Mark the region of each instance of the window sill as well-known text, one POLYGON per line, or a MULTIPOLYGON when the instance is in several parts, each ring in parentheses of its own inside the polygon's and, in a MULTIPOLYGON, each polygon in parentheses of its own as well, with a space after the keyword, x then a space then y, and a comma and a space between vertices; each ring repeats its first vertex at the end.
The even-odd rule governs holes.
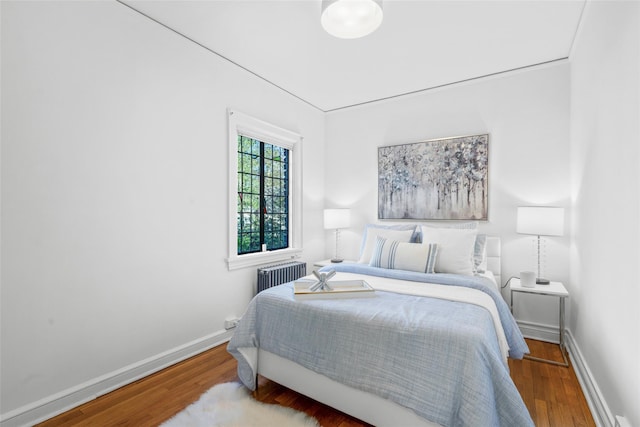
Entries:
POLYGON ((283 261, 299 258, 302 251, 302 249, 293 248, 283 249, 284 250, 262 252, 243 255, 231 257, 227 259, 228 267, 229 270, 235 270, 243 268, 252 267, 272 262, 283 261))

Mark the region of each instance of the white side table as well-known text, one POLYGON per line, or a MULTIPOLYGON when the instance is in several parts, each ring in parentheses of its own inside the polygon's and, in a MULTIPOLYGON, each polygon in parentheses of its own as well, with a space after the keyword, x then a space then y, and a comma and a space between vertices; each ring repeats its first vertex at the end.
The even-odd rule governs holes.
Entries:
POLYGON ((541 285, 537 284, 533 287, 522 287, 520 279, 514 278, 510 280, 510 306, 512 314, 513 312, 513 295, 518 292, 559 297, 559 344, 561 353, 563 357, 564 363, 525 355, 525 358, 538 361, 566 367, 569 366, 566 354, 566 349, 564 336, 565 332, 565 299, 569 297, 569 293, 561 282, 552 282, 548 285, 541 285))
MULTIPOLYGON (((340 263, 332 263, 330 258, 325 260, 317 261, 312 264, 316 267, 324 267, 330 265, 335 265, 342 264, 340 263)), ((344 262, 351 263, 356 261, 348 260, 344 260, 341 262, 344 263, 344 262)))

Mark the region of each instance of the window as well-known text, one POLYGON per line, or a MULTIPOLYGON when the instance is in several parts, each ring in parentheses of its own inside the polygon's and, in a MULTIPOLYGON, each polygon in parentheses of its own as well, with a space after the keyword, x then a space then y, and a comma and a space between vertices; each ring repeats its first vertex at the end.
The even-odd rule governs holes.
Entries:
POLYGON ((228 110, 229 128, 229 256, 228 260, 229 270, 297 257, 301 250, 301 150, 300 143, 302 139, 299 135, 251 117, 237 111, 228 110))
POLYGON ((238 162, 237 251, 238 255, 257 252, 265 250, 269 251, 287 248, 289 244, 289 150, 279 146, 267 143, 242 135, 238 135, 238 162))

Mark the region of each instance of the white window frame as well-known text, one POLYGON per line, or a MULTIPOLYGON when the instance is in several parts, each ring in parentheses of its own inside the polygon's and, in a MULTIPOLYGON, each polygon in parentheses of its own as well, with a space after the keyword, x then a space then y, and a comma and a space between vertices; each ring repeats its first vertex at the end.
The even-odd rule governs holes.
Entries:
POLYGON ((228 203, 229 255, 227 261, 229 270, 251 267, 267 263, 291 259, 299 257, 302 251, 302 143, 303 138, 297 133, 284 129, 242 113, 236 110, 228 109, 229 188, 228 197, 228 203), (237 250, 237 230, 238 162, 237 143, 239 134, 267 143, 280 146, 289 150, 289 237, 288 248, 283 249, 238 255, 237 250))

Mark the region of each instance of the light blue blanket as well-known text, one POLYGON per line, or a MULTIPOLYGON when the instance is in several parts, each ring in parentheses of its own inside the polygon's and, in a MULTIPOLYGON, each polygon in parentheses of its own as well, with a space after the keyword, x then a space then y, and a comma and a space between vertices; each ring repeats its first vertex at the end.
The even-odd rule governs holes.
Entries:
POLYGON ((511 314, 510 309, 493 284, 489 283, 489 279, 481 276, 467 276, 441 273, 431 274, 416 272, 372 267, 367 264, 349 263, 341 263, 322 268, 320 271, 330 271, 330 270, 376 276, 416 282, 433 283, 455 286, 462 286, 480 290, 491 296, 497 307, 507 340, 509 344, 509 357, 516 359, 522 359, 525 353, 529 353, 528 347, 515 320, 511 314))
MULTIPOLYGON (((293 284, 289 283, 262 291, 251 302, 227 348, 238 361, 238 375, 247 388, 255 389, 255 361, 245 359, 243 349, 262 348, 346 385, 381 396, 411 409, 424 418, 445 426, 533 426, 530 416, 512 380, 501 356, 492 318, 485 309, 476 305, 439 299, 377 291, 374 298, 364 298, 296 301, 293 296, 293 284)), ((520 358, 528 349, 506 305, 498 293, 479 278, 439 274, 429 275, 345 264, 331 267, 341 271, 372 274, 376 272, 404 280, 425 281, 480 289, 495 297, 510 348, 510 356, 520 358)))

